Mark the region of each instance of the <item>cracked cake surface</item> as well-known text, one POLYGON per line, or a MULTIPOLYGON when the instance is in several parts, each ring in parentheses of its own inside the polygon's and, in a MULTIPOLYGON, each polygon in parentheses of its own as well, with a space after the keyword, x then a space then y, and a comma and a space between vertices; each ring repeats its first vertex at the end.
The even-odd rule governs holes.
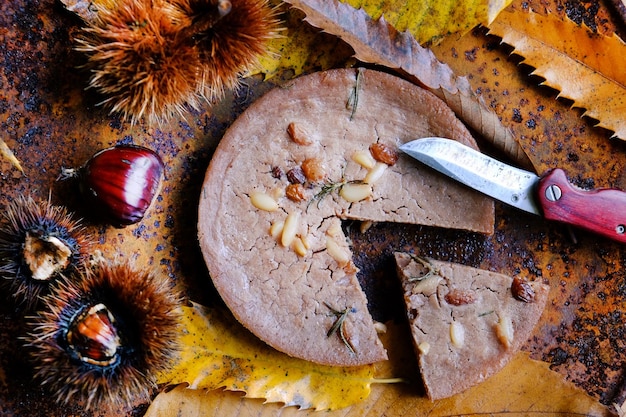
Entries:
POLYGON ((215 286, 228 307, 242 324, 271 346, 292 356, 327 365, 361 365, 386 359, 386 352, 378 338, 372 318, 367 309, 367 299, 358 282, 349 244, 341 227, 341 219, 411 223, 493 233, 493 201, 450 180, 398 152, 398 145, 420 137, 435 136, 451 137, 475 148, 476 143, 466 128, 446 105, 429 92, 396 77, 376 71, 359 69, 339 69, 304 76, 269 92, 254 103, 229 128, 216 150, 206 174, 201 193, 198 228, 200 246, 215 286))

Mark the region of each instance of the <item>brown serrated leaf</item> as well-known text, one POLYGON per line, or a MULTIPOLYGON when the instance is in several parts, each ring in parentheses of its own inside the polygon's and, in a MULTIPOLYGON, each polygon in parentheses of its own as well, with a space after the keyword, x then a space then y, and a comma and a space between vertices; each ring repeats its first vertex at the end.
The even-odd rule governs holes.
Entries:
POLYGON ((489 27, 491 34, 501 37, 503 42, 514 47, 514 53, 521 55, 524 59, 524 63, 535 68, 533 73, 545 79, 544 84, 560 91, 560 96, 573 100, 573 106, 585 109, 584 115, 599 120, 597 126, 613 131, 616 137, 626 140, 626 58, 626 44, 616 36, 608 37, 594 33, 584 26, 579 26, 570 20, 562 20, 554 16, 509 9, 502 13, 489 27))
POLYGON ((286 0, 286 2, 303 11, 306 15, 305 20, 312 25, 341 38, 353 48, 356 58, 364 62, 376 64, 399 70, 414 82, 426 88, 447 103, 464 122, 521 166, 529 168, 532 164, 508 128, 502 125, 496 114, 472 91, 466 78, 456 76, 449 66, 439 61, 430 50, 421 46, 409 32, 399 32, 385 21, 384 16, 375 21, 362 10, 357 10, 336 0, 286 0))

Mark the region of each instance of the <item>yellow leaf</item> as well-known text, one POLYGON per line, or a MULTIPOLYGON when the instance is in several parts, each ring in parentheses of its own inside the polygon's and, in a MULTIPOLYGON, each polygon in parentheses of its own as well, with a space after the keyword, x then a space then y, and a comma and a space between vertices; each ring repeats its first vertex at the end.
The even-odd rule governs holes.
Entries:
MULTIPOLYGON (((560 415, 610 416, 612 412, 581 389, 566 381, 561 374, 551 371, 548 364, 530 359, 528 353, 519 352, 505 368, 482 383, 458 395, 434 402, 427 399, 419 384, 375 384, 369 397, 363 401, 338 410, 323 413, 323 417, 345 417, 414 416, 437 417, 460 415, 523 416, 532 415, 545 416, 560 415)), ((266 416, 279 417, 317 417, 321 413, 311 410, 300 410, 295 407, 284 407, 279 404, 263 404, 257 400, 243 398, 240 394, 218 390, 205 391, 188 389, 180 386, 172 390, 160 393, 147 410, 145 417, 207 417, 211 416, 252 417, 266 416)), ((390 350, 390 361, 377 366, 379 372, 389 372, 402 373, 418 381, 419 377, 416 364, 410 360, 412 346, 407 341, 409 336, 406 327, 389 323, 387 334, 383 335, 384 343, 390 350)))
POLYGON ((451 33, 464 33, 481 24, 486 25, 492 22, 499 12, 509 5, 512 0, 430 0, 426 1, 420 0, 340 0, 356 8, 363 8, 372 18, 376 20, 383 16, 387 22, 400 32, 407 31, 411 33, 421 45, 435 40, 451 33))
POLYGON ((213 389, 220 388, 245 392, 247 397, 264 399, 269 402, 279 402, 290 405, 321 410, 341 408, 364 400, 370 393, 370 383, 377 381, 373 378, 374 366, 352 367, 338 367, 322 366, 287 356, 269 347, 248 332, 232 318, 221 311, 194 304, 183 308, 183 349, 178 363, 173 369, 159 376, 159 383, 168 384, 187 383, 193 389, 213 389))
POLYGON ((524 57, 524 63, 536 68, 533 73, 545 79, 544 84, 560 91, 560 96, 573 100, 573 106, 586 109, 584 114, 599 121, 598 125, 614 132, 617 137, 626 140, 626 44, 616 36, 608 37, 593 33, 588 28, 579 26, 568 20, 562 20, 552 15, 541 15, 536 13, 511 10, 504 11, 490 26, 490 33, 501 37, 503 42, 514 47, 514 52, 524 57))
POLYGON ((281 8, 284 30, 281 36, 268 41, 268 48, 272 53, 260 57, 258 68, 250 73, 252 75, 262 73, 266 79, 270 79, 286 71, 293 71, 293 77, 316 70, 325 70, 342 65, 350 54, 349 48, 338 38, 322 33, 308 25, 303 25, 301 12, 292 8, 288 8, 283 4, 281 8))

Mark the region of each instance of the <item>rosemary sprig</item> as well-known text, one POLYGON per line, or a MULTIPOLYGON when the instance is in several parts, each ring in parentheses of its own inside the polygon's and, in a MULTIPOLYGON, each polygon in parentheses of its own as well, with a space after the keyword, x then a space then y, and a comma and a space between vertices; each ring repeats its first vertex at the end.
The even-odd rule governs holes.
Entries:
POLYGON ((336 320, 328 331, 327 336, 328 338, 334 335, 334 334, 338 334, 341 340, 344 344, 349 350, 352 354, 356 355, 356 351, 354 347, 346 336, 345 333, 345 326, 344 328, 345 321, 349 313, 353 311, 353 309, 348 307, 340 311, 336 310, 326 303, 324 303, 329 310, 336 316, 336 320))
POLYGON ((363 72, 363 68, 359 68, 357 74, 355 84, 351 91, 350 95, 346 103, 346 109, 351 110, 350 120, 353 120, 358 104, 359 97, 359 93, 362 77, 363 72))
POLYGON ((413 276, 409 277, 408 281, 411 282, 421 281, 434 275, 439 273, 438 272, 429 261, 416 255, 412 255, 411 258, 415 261, 421 264, 428 271, 423 275, 419 276, 413 276))
POLYGON ((336 190, 340 190, 347 182, 343 177, 342 180, 337 182, 330 182, 324 183, 321 187, 320 191, 313 196, 312 201, 318 201, 318 206, 320 201, 330 194, 336 190))
POLYGON ((343 186, 347 184, 359 184, 363 182, 362 180, 351 180, 349 181, 342 177, 341 181, 334 182, 327 182, 322 185, 319 192, 314 195, 309 201, 307 205, 307 210, 312 203, 316 201, 319 209, 319 205, 323 199, 332 193, 336 191, 340 191, 343 186))

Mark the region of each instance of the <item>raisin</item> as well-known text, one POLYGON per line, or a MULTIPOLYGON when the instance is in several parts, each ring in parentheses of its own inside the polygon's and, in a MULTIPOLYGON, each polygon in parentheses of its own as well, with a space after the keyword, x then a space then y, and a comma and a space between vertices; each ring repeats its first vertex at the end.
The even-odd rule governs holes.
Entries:
POLYGON ((303 172, 308 180, 314 182, 323 180, 326 176, 326 168, 321 159, 317 158, 309 158, 304 161, 301 166, 303 172))
POLYGON ((283 174, 283 170, 281 168, 277 166, 273 166, 271 170, 271 174, 273 178, 280 179, 281 179, 283 174))
POLYGON ((370 152, 374 158, 376 160, 391 166, 395 164, 399 157, 398 152, 394 149, 389 146, 382 143, 375 143, 369 146, 370 152))
POLYGON ((466 291, 453 289, 445 295, 445 299, 447 303, 457 306, 471 304, 476 301, 476 294, 472 291, 466 291))
POLYGON ((290 169, 287 173, 287 177, 288 181, 292 184, 302 184, 306 181, 306 177, 304 172, 303 172, 302 168, 298 167, 297 167, 290 169))
POLYGON ((309 135, 307 131, 299 125, 293 122, 288 125, 287 130, 288 135, 293 142, 302 145, 309 145, 313 142, 309 139, 309 135))
POLYGON ((535 294, 534 290, 528 281, 518 276, 516 276, 513 281, 511 288, 512 293, 514 298, 521 301, 528 303, 533 302, 535 298, 535 294))
POLYGON ((305 196, 304 187, 300 184, 289 184, 286 188, 286 196, 291 200, 295 202, 299 202, 304 200, 306 198, 305 196))

